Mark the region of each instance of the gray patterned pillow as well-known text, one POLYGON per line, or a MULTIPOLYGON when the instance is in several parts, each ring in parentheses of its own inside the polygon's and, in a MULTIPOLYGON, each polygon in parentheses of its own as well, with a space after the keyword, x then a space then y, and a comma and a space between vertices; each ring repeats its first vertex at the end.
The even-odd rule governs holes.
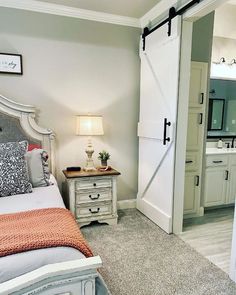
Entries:
POLYGON ((18 142, 0 143, 0 197, 4 197, 12 195, 28 193, 32 192, 32 186, 29 181, 27 167, 26 162, 24 156, 27 150, 28 146, 27 140, 26 141, 18 142))

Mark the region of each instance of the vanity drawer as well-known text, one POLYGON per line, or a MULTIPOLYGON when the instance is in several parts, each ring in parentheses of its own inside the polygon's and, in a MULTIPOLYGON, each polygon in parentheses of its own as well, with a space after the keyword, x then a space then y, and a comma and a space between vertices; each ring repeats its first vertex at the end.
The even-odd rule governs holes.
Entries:
POLYGON ((95 188, 93 189, 100 188, 107 188, 112 186, 112 179, 110 178, 106 178, 102 177, 104 178, 96 178, 82 179, 76 182, 75 186, 76 190, 83 189, 90 189, 95 188))
POLYGON ((101 204, 100 203, 94 204, 87 206, 77 206, 76 210, 76 214, 77 218, 88 217, 93 217, 106 214, 111 214, 112 210, 112 204, 110 201, 109 203, 105 203, 101 204))
POLYGON ((94 202, 99 201, 109 201, 113 198, 112 197, 111 189, 96 189, 94 190, 85 190, 76 192, 76 204, 84 203, 88 203, 94 201, 94 202))
POLYGON ((207 167, 224 166, 228 165, 228 155, 211 155, 206 157, 206 165, 207 167))
POLYGON ((187 152, 186 156, 185 165, 185 169, 186 171, 197 170, 199 167, 199 157, 197 153, 195 152, 187 152))

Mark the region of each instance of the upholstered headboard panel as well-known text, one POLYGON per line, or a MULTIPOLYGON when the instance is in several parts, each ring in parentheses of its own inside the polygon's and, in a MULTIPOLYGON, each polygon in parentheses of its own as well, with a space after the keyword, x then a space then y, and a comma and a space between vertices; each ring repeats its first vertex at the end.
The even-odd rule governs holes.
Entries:
POLYGON ((0 113, 0 141, 1 143, 6 142, 10 142, 26 140, 31 144, 36 144, 41 146, 42 143, 39 141, 30 137, 23 129, 20 124, 20 123, 19 119, 12 117, 2 113, 0 113))
POLYGON ((31 144, 35 144, 39 145, 47 151, 49 155, 49 164, 51 172, 55 175, 55 164, 54 141, 55 137, 53 132, 49 129, 42 128, 38 126, 35 120, 36 113, 36 109, 32 106, 20 104, 13 101, 1 95, 0 96, 0 142, 6 142, 26 140, 31 144))

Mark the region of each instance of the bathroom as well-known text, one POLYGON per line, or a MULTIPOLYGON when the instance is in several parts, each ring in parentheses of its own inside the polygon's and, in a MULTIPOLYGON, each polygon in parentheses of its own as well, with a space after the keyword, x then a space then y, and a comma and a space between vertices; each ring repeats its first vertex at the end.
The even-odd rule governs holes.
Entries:
MULTIPOLYGON (((208 42, 211 52, 204 58, 197 56, 192 58, 189 106, 188 135, 187 140, 185 186, 184 217, 182 239, 227 273, 229 274, 235 200, 236 190, 236 57, 235 53, 236 43, 236 25, 235 21, 236 11, 236 5, 229 3, 215 10, 215 14, 206 16, 204 20, 200 20, 198 29, 200 34, 202 28, 213 26, 212 44, 208 42)), ((194 47, 192 55, 194 55, 194 47)))

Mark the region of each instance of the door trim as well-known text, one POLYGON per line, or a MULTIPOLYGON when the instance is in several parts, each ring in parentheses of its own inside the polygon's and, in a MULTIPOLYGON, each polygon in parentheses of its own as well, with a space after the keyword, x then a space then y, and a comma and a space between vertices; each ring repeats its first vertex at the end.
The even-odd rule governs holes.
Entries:
POLYGON ((176 147, 176 156, 175 175, 173 210, 173 231, 176 235, 182 232, 183 220, 184 194, 185 161, 186 149, 182 147, 186 147, 188 114, 188 101, 190 82, 191 54, 192 34, 193 22, 214 10, 214 9, 227 2, 226 0, 204 0, 197 5, 190 9, 183 15, 181 51, 180 70, 180 81, 179 96, 177 118, 177 123, 176 130, 177 134, 176 147))

